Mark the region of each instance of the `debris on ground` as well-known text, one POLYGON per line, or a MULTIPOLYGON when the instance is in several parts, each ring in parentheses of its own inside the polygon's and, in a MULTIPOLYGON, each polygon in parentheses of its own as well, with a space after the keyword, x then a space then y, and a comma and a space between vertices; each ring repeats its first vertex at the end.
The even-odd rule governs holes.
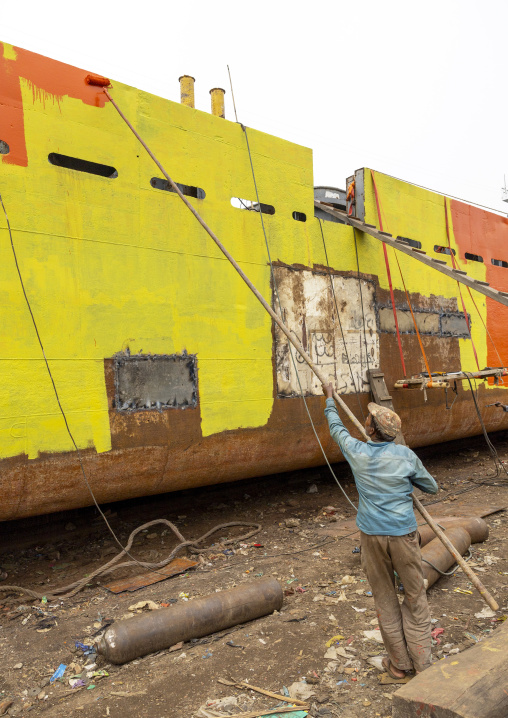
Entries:
MULTIPOLYGON (((383 648, 372 594, 361 568, 354 512, 331 483, 315 469, 279 476, 114 504, 113 518, 121 539, 142 523, 164 516, 185 523, 185 534, 192 538, 203 534, 218 523, 253 519, 263 525, 255 539, 226 543, 243 530, 229 527, 205 542, 198 557, 188 554, 196 566, 137 588, 139 601, 126 589, 114 594, 107 583, 87 585, 82 592, 64 601, 51 598, 53 587, 88 576, 118 550, 91 508, 47 519, 46 523, 11 522, 3 541, 0 526, 0 564, 11 582, 51 597, 43 601, 16 594, 0 594, 0 643, 3 661, 0 682, 0 715, 85 715, 90 718, 125 715, 159 718, 167 712, 167 685, 172 685, 172 710, 175 715, 202 718, 258 712, 254 715, 368 718, 386 718, 391 712, 393 692, 399 689, 382 668, 383 648), (128 613, 138 619, 158 616, 206 596, 256 581, 262 576, 275 578, 285 589, 282 610, 200 639, 184 641, 121 666, 112 665, 97 652, 97 641, 128 613), (300 685, 310 709, 292 706, 289 691, 295 684, 300 685), (254 684, 276 695, 278 700, 254 691, 254 684), (66 666, 64 674, 50 683, 60 665, 66 666), (225 676, 233 684, 217 684, 217 676, 225 676), (76 528, 66 533, 63 528, 71 521, 76 528), (306 493, 312 483, 319 492, 306 493)), ((503 625, 508 611, 504 598, 508 582, 508 517, 501 511, 486 518, 491 531, 488 543, 473 545, 471 562, 484 569, 482 579, 501 605, 499 613, 486 611, 478 594, 461 571, 441 578, 429 591, 435 659, 456 660, 503 625)), ((467 506, 486 506, 503 507, 508 497, 504 486, 476 486, 470 483, 472 463, 463 468, 455 453, 434 447, 424 463, 445 487, 435 498, 444 500, 451 489, 457 491, 457 501, 437 504, 435 516, 444 516, 446 508, 467 516, 467 506)), ((155 562, 154 550, 168 556, 176 542, 172 534, 150 529, 131 549, 140 562, 155 562)), ((118 584, 134 586, 140 570, 135 566, 116 577, 118 584)), ((340 482, 347 482, 347 467, 338 467, 340 482)), ((508 454, 508 443, 498 442, 498 452, 508 454)), ((355 489, 350 483, 345 488, 352 497, 355 489)))

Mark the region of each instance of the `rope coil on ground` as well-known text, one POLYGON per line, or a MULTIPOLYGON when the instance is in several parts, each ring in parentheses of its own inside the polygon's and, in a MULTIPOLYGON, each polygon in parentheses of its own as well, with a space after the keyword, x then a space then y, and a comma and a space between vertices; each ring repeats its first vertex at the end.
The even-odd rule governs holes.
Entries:
POLYGON ((51 593, 42 594, 20 586, 4 585, 0 587, 0 592, 20 592, 36 599, 41 599, 45 597, 49 599, 69 599, 97 577, 106 575, 121 568, 126 568, 133 565, 138 565, 149 570, 160 569, 167 565, 178 552, 188 547, 191 553, 199 554, 207 550, 206 548, 199 548, 198 545, 207 538, 218 531, 226 528, 238 526, 250 526, 254 527, 251 531, 239 537, 221 542, 222 545, 229 545, 250 538, 261 530, 261 525, 253 522, 231 522, 217 525, 195 541, 188 541, 173 523, 166 519, 156 519, 139 526, 131 532, 126 546, 111 560, 82 579, 65 586, 56 589, 51 593), (169 527, 181 542, 171 552, 168 557, 158 563, 135 560, 117 563, 123 555, 128 555, 137 534, 157 524, 163 524, 169 527))

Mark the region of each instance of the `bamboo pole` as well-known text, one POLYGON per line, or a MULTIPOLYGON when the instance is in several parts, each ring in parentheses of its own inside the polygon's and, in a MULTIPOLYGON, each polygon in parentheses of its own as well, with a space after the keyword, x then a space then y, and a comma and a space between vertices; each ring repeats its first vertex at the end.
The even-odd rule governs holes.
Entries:
MULTIPOLYGON (((329 380, 314 363, 299 341, 286 326, 241 268, 213 231, 183 194, 179 188, 120 109, 106 88, 102 90, 116 110, 162 173, 172 188, 212 239, 265 309, 324 386, 329 380)), ((499 610, 498 604, 464 560, 416 497, 413 496, 413 502, 415 507, 449 551, 477 589, 482 597, 493 610, 499 610)), ((334 389, 333 398, 344 411, 366 440, 369 438, 364 428, 334 389)))

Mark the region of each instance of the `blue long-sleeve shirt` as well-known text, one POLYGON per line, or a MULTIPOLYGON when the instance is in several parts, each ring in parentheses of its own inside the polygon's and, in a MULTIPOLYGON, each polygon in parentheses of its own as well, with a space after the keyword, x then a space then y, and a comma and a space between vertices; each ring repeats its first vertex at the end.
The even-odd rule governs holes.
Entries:
POLYGON ((426 493, 435 494, 439 490, 436 482, 413 451, 406 446, 387 442, 365 442, 354 439, 342 423, 333 398, 328 398, 326 402, 325 414, 328 420, 331 436, 339 445, 352 470, 359 495, 359 504, 356 524, 362 532, 372 535, 403 535, 416 530, 417 526, 411 494, 415 485, 426 493))

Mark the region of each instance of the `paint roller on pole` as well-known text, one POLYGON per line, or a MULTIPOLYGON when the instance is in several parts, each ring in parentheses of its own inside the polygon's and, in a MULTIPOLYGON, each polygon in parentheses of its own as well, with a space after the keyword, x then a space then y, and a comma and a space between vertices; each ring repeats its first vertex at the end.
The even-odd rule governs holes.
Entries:
MULTIPOLYGON (((183 194, 178 186, 172 179, 124 114, 110 94, 105 83, 105 78, 99 78, 95 83, 94 76, 88 75, 86 79, 87 84, 99 86, 120 116, 141 144, 167 180, 172 189, 176 193, 212 239, 262 305, 322 384, 328 383, 328 379, 314 363, 299 341, 291 332, 247 276, 213 231, 183 194)), ((417 498, 413 496, 414 506, 419 512, 470 579, 488 605, 494 610, 499 610, 498 604, 467 564, 459 553, 417 498)), ((366 440, 369 440, 364 428, 334 389, 333 394, 334 399, 344 411, 366 440)))

